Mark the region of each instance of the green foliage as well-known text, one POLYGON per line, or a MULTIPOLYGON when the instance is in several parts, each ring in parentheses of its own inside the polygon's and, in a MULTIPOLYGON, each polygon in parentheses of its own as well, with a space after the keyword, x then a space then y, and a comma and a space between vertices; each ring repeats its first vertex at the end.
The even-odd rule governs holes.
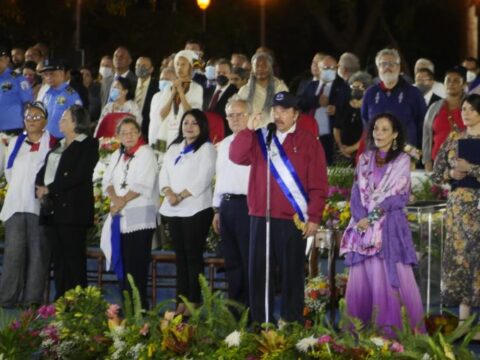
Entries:
POLYGON ((127 274, 127 278, 131 288, 133 297, 133 303, 132 298, 128 291, 123 291, 124 301, 123 307, 125 314, 125 318, 128 322, 137 324, 138 325, 142 323, 144 310, 143 311, 140 296, 138 289, 135 284, 134 280, 131 274, 127 274))
POLYGON ((328 168, 328 183, 330 187, 337 187, 347 189, 351 189, 353 185, 354 179, 354 169, 351 167, 342 166, 336 165, 338 166, 333 166, 328 168))

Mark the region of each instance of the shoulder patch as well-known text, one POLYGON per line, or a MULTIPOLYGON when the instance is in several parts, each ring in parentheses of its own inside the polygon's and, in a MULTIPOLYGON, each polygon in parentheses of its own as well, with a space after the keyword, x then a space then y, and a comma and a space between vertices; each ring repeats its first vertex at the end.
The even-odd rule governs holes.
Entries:
POLYGON ((20 76, 20 74, 14 71, 13 70, 10 74, 12 78, 16 78, 20 76))
POLYGON ((25 91, 26 89, 27 91, 30 87, 30 83, 29 85, 28 81, 24 80, 25 81, 21 81, 20 84, 21 89, 25 91))

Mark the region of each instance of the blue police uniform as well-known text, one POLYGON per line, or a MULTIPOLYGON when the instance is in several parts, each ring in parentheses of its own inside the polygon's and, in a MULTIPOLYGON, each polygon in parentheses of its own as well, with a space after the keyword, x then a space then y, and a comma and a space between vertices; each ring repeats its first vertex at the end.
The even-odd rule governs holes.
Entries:
POLYGON ((56 88, 49 87, 42 100, 46 107, 49 115, 48 122, 46 129, 54 136, 57 138, 63 138, 64 136, 59 129, 59 123, 64 111, 74 104, 81 105, 83 104, 77 92, 70 86, 66 82, 56 88))
POLYGON ((8 67, 0 76, 0 131, 23 129, 23 120, 24 104, 33 100, 33 91, 29 83, 23 76, 16 73, 8 67))

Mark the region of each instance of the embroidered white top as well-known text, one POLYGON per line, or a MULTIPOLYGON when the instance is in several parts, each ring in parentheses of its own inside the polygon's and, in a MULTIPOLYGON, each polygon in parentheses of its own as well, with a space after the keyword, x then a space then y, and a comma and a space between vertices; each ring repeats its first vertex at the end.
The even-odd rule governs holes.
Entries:
POLYGON ((247 195, 250 170, 250 166, 238 165, 232 162, 229 157, 229 151, 231 143, 234 138, 233 134, 225 138, 217 147, 218 152, 216 164, 216 178, 213 202, 213 207, 219 207, 222 199, 222 194, 240 194, 247 195))
POLYGON ((153 150, 147 145, 143 145, 135 152, 134 157, 127 159, 121 154, 120 149, 113 154, 104 175, 102 185, 105 193, 108 186, 113 185, 116 195, 123 196, 130 190, 141 195, 127 203, 120 213, 122 216, 120 224, 121 232, 126 233, 146 229, 156 228, 156 215, 159 205, 159 196, 157 183, 158 177, 158 171, 157 162, 153 150), (121 186, 125 182, 127 186, 121 186))
MULTIPOLYGON (((40 204, 38 200, 35 196, 35 181, 36 175, 44 163, 46 155, 50 149, 50 133, 45 131, 40 140, 39 151, 30 151, 31 146, 24 141, 18 152, 12 167, 9 169, 5 169, 5 174, 8 184, 8 189, 2 210, 0 214, 0 220, 5 221, 9 219, 13 214, 18 212, 25 213, 30 213, 38 215, 40 210, 40 204)), ((18 137, 13 137, 10 141, 7 151, 7 160, 13 150, 18 137)))
POLYGON ((185 146, 185 142, 174 144, 167 150, 159 178, 159 190, 169 186, 173 192, 178 193, 186 189, 192 194, 175 206, 170 205, 168 201, 164 200, 159 211, 162 215, 169 216, 189 217, 204 209, 212 206, 212 189, 211 184, 215 171, 216 151, 213 145, 209 142, 205 143, 195 152, 190 152, 184 155, 175 166, 175 161, 185 146))

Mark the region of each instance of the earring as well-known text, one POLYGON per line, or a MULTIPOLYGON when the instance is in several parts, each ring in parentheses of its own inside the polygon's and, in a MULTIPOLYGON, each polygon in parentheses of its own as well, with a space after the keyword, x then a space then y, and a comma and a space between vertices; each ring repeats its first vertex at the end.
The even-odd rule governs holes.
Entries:
POLYGON ((392 146, 392 150, 395 150, 393 151, 397 150, 398 147, 396 137, 393 141, 392 146))

